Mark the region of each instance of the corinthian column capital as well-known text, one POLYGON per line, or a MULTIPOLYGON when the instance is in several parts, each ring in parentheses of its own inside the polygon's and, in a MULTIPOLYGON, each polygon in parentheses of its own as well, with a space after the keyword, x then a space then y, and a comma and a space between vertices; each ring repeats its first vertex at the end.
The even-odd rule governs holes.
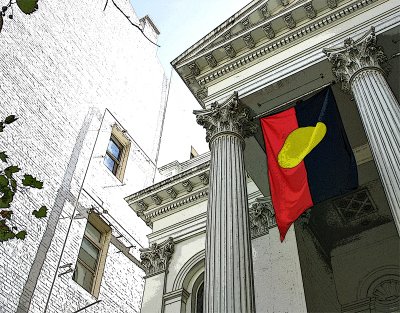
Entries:
POLYGON ((376 36, 374 27, 370 27, 372 28, 363 36, 360 39, 356 40, 349 38, 344 41, 344 46, 339 48, 325 49, 323 51, 327 56, 329 60, 333 65, 332 70, 337 79, 342 82, 342 89, 345 91, 350 92, 352 79, 361 72, 368 69, 373 69, 385 72, 386 66, 387 58, 383 51, 383 48, 376 45, 376 36))
POLYGON ((257 127, 255 123, 250 120, 249 111, 239 100, 237 92, 235 92, 231 97, 224 102, 220 104, 216 102, 212 104, 210 109, 194 111, 193 112, 196 116, 197 123, 203 126, 206 130, 206 138, 207 142, 211 142, 214 138, 220 134, 227 133, 231 133, 243 138, 253 135, 256 131, 257 127))
POLYGON ((174 251, 174 243, 171 237, 167 239, 167 240, 160 244, 154 243, 148 248, 140 249, 141 255, 140 253, 141 263, 145 269, 147 277, 151 276, 156 275, 165 271, 168 269, 169 261, 174 251))

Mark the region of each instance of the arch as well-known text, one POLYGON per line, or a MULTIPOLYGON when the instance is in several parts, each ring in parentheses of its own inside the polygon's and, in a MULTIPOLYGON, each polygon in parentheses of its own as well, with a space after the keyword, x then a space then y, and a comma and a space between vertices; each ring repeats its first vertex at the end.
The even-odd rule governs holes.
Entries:
POLYGON ((197 272, 202 268, 204 267, 205 255, 205 250, 202 250, 190 258, 182 267, 178 273, 174 281, 172 288, 173 291, 178 290, 183 288, 186 289, 193 275, 197 272))
POLYGON ((363 278, 360 283, 357 294, 357 299, 361 299, 374 296, 373 294, 375 290, 379 285, 385 281, 390 280, 395 280, 400 281, 400 268, 396 265, 390 265, 388 266, 383 266, 376 269, 372 271, 363 278))
POLYGON ((199 291, 201 294, 201 300, 203 299, 204 285, 204 271, 203 273, 199 275, 193 285, 191 299, 191 312, 194 313, 202 313, 202 306, 200 312, 198 300, 199 300, 199 291))

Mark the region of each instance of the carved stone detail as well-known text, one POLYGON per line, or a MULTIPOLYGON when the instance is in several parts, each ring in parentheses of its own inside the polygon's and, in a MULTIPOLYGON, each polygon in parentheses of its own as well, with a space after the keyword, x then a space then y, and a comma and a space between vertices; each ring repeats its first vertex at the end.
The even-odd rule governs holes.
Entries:
POLYGON ((138 200, 137 205, 139 209, 138 211, 142 212, 148 208, 148 205, 142 200, 140 201, 139 202, 138 200))
POLYGON ((154 195, 151 196, 151 197, 155 204, 158 205, 162 203, 162 199, 156 194, 154 195))
POLYGON ((229 40, 231 37, 231 32, 229 31, 227 31, 224 35, 225 40, 229 40))
POLYGON ((342 89, 347 92, 350 92, 350 87, 351 81, 355 76, 357 74, 364 70, 374 68, 385 72, 387 59, 382 47, 377 46, 374 28, 370 28, 372 29, 362 37, 356 41, 351 38, 346 39, 344 42, 344 46, 340 48, 324 49, 323 51, 327 56, 329 60, 333 65, 332 70, 337 79, 342 82, 342 89))
POLYGON ((167 194, 173 199, 175 199, 177 196, 177 191, 172 187, 167 189, 166 190, 167 194))
POLYGON ((355 192, 340 198, 333 200, 333 204, 336 209, 339 213, 344 222, 349 222, 361 218, 370 214, 377 211, 367 189, 362 189, 355 192))
POLYGON ((216 67, 218 63, 217 62, 215 58, 212 54, 209 54, 205 56, 205 58, 207 62, 212 68, 216 67))
POLYGON ((241 22, 242 24, 245 29, 249 27, 250 27, 250 22, 249 17, 244 18, 241 22))
POLYGON ((252 36, 250 35, 252 34, 248 34, 244 36, 243 35, 243 39, 247 47, 251 49, 255 47, 255 42, 252 36))
POLYGON ((266 34, 266 35, 269 39, 273 39, 275 36, 275 32, 272 27, 271 23, 267 23, 267 24, 263 26, 263 29, 266 34))
POLYGON ((232 45, 230 44, 229 44, 224 47, 225 51, 230 58, 234 58, 236 56, 236 52, 232 45))
POLYGON ((188 65, 188 66, 190 70, 192 75, 194 76, 198 76, 200 74, 200 70, 196 63, 194 62, 188 65))
POLYGON ((271 16, 271 14, 268 9, 267 4, 266 4, 261 7, 259 9, 260 12, 264 18, 267 18, 271 16))
POLYGON ((194 112, 198 124, 203 126, 206 130, 206 139, 208 143, 217 135, 221 133, 232 133, 244 138, 256 134, 257 126, 250 118, 249 111, 239 100, 237 92, 235 92, 231 97, 224 102, 220 104, 216 102, 212 104, 210 109, 195 111, 194 112))
POLYGON ((285 15, 284 14, 283 18, 286 25, 289 29, 292 29, 296 27, 296 23, 291 13, 289 13, 285 15))
POLYGON ((204 87, 204 88, 199 89, 196 94, 197 94, 197 96, 200 100, 205 99, 208 95, 208 89, 204 87))
POLYGON ((249 210, 249 215, 251 235, 252 238, 256 238, 269 233, 269 229, 276 226, 275 215, 273 211, 272 203, 270 199, 261 198, 256 200, 258 201, 252 205, 249 210))
POLYGON ((313 3, 308 3, 304 5, 304 8, 306 12, 308 18, 312 19, 316 17, 317 15, 317 13, 315 9, 312 4, 313 3))
POLYGON ((376 300, 382 302, 388 301, 392 301, 400 298, 400 281, 398 280, 393 279, 389 279, 384 281, 374 288, 374 290, 372 293, 376 300))
POLYGON ((193 186, 191 182, 188 180, 184 181, 183 180, 182 184, 186 191, 191 192, 193 190, 193 186))
POLYGON ((327 0, 327 4, 330 9, 333 9, 337 7, 337 0, 327 0))
POLYGON ((200 180, 203 184, 204 185, 208 185, 209 181, 209 175, 208 177, 207 173, 203 173, 198 176, 200 180))
POLYGON ((147 277, 155 275, 163 272, 168 270, 169 261, 174 251, 174 243, 171 237, 167 239, 167 240, 160 244, 154 243, 148 248, 140 249, 140 253, 141 263, 145 270, 147 277))

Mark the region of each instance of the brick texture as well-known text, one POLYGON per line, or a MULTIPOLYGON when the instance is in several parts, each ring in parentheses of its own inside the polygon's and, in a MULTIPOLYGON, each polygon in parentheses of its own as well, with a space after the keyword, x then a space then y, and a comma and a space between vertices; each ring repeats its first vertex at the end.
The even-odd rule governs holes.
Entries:
MULTIPOLYGON (((15 6, 13 20, 6 19, 0 38, 0 118, 15 113, 20 119, 9 126, 0 135, 0 151, 6 150, 11 162, 44 182, 44 189, 19 192, 13 203, 15 225, 29 230, 25 241, 15 240, 0 244, 0 313, 43 312, 47 302, 47 312, 73 312, 96 301, 102 300, 84 312, 139 312, 143 287, 143 271, 114 246, 110 244, 98 300, 72 281, 72 273, 59 276, 66 268, 58 269, 56 265, 75 264, 86 223, 86 218, 71 219, 71 215, 96 209, 111 226, 114 234, 138 258, 138 248, 147 244, 146 234, 150 231, 125 203, 124 197, 151 184, 155 170, 155 161, 165 100, 166 79, 156 55, 156 47, 145 39, 138 29, 132 26, 110 1, 104 11, 105 1, 57 1, 41 0, 38 11, 28 16, 21 14, 15 6), (120 181, 104 166, 103 159, 114 123, 120 124, 132 142, 124 180, 120 181), (29 212, 45 204, 49 209, 48 216, 40 221, 29 212)), ((114 0, 132 21, 139 25, 139 19, 127 0, 114 0)), ((146 33, 156 41, 156 36, 149 23, 144 23, 146 33)))

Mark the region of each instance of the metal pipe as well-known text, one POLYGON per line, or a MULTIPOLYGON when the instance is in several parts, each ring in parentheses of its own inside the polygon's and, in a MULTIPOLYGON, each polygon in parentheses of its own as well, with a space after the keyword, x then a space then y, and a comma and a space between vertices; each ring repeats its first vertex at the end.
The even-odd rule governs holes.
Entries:
POLYGON ((107 109, 105 109, 104 113, 103 113, 100 125, 92 149, 86 169, 83 177, 82 182, 80 187, 74 204, 74 208, 71 217, 63 244, 59 259, 57 265, 52 282, 47 300, 44 308, 44 312, 47 312, 48 307, 54 286, 57 276, 57 274, 65 248, 69 233, 72 226, 73 218, 77 209, 78 203, 79 205, 79 200, 87 174, 88 172, 93 155, 96 146, 100 131, 102 128, 102 126, 107 109))
POLYGON ((88 305, 72 313, 77 313, 82 311, 88 308, 89 307, 94 305, 102 301, 103 300, 99 300, 95 301, 95 302, 88 305))

